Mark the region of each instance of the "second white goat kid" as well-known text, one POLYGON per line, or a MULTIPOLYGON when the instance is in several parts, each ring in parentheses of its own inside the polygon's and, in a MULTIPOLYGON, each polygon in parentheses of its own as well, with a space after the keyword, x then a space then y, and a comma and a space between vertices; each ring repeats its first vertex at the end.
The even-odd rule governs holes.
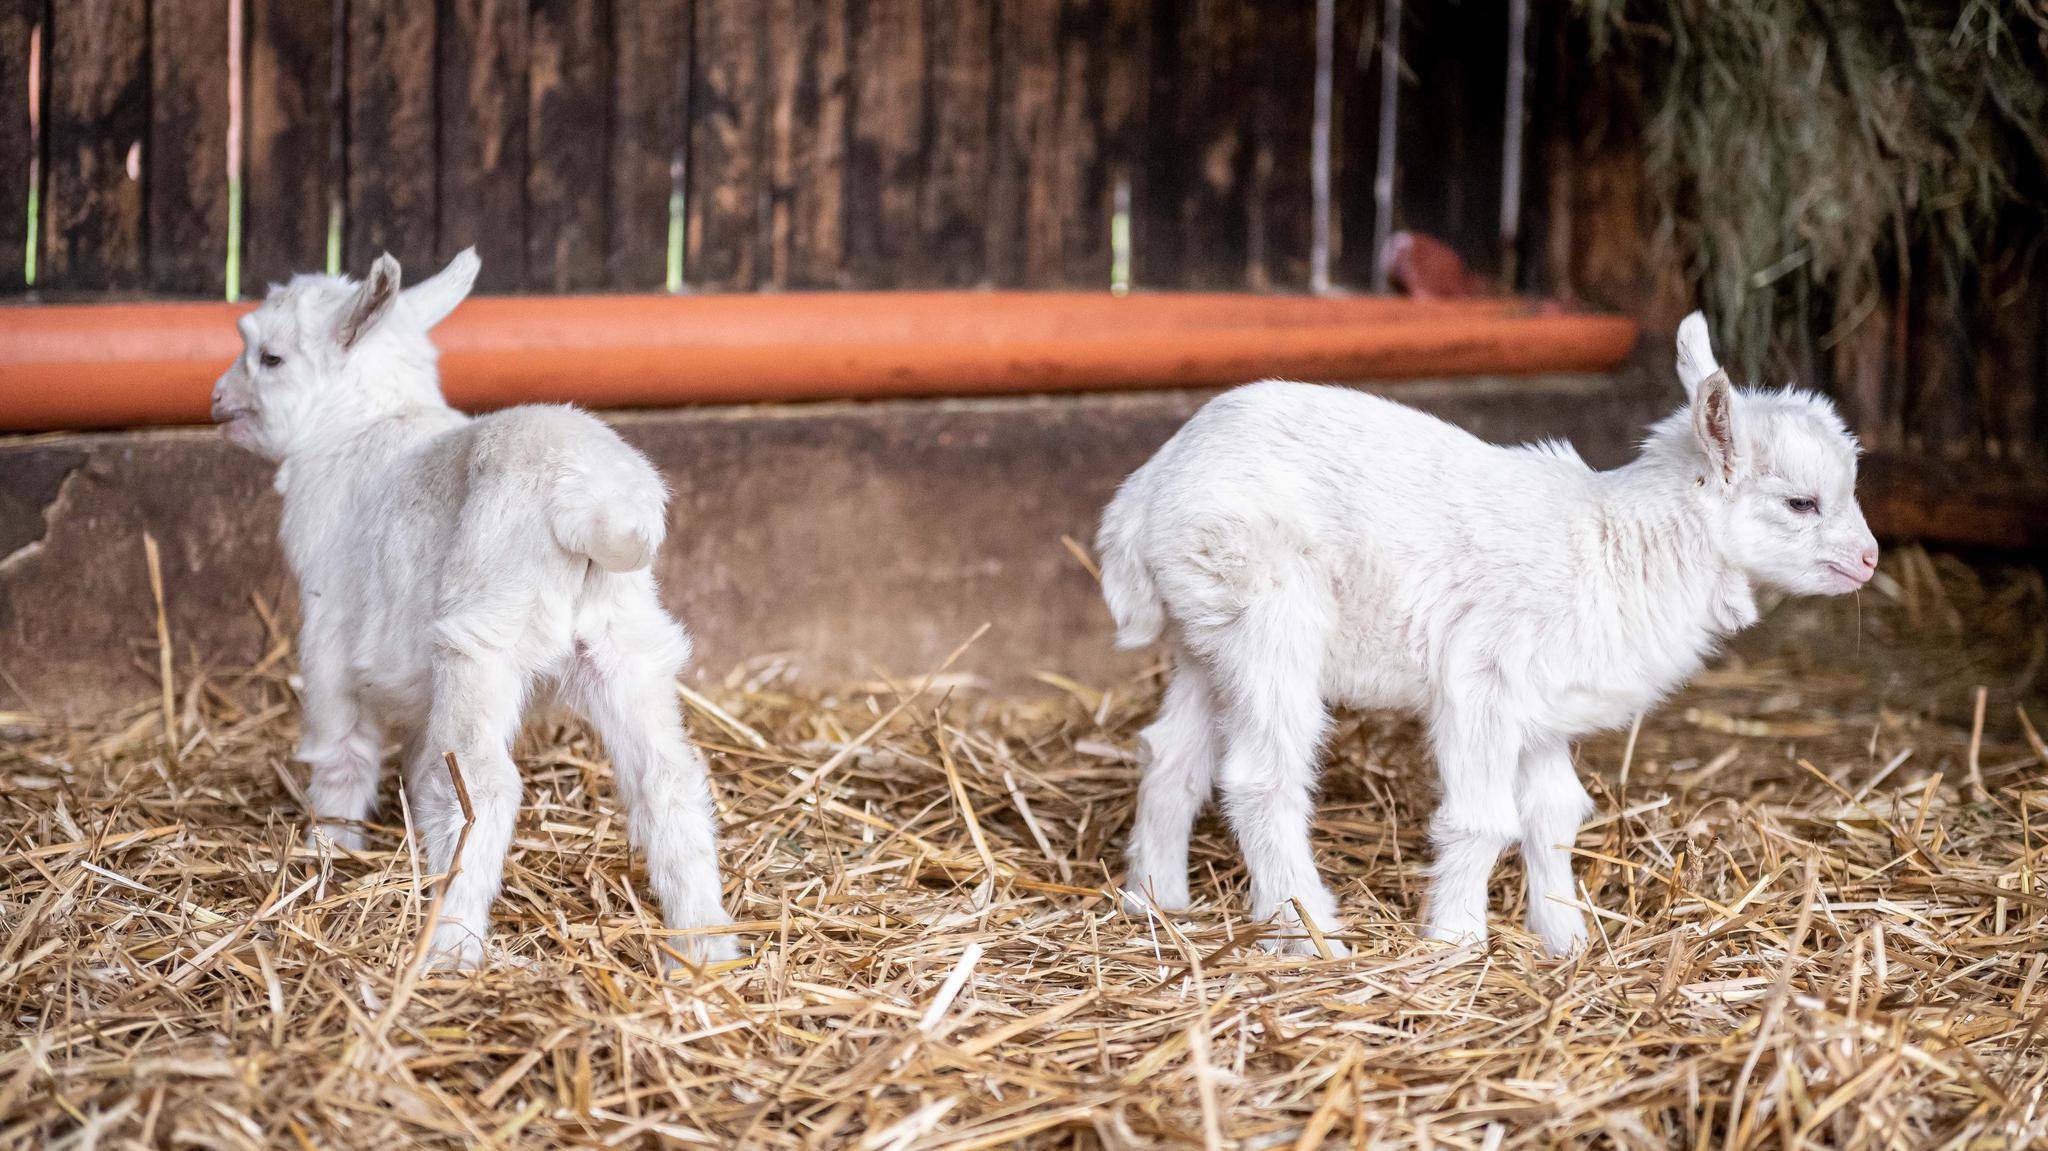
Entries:
MULTIPOLYGON (((433 872, 449 874, 429 954, 440 967, 478 967, 523 789, 510 750, 529 700, 549 690, 593 723, 611 755, 632 841, 642 850, 668 927, 724 926, 714 813, 705 762, 684 734, 674 684, 691 646, 684 630, 661 608, 650 566, 665 533, 666 487, 649 462, 597 419, 568 407, 524 406, 473 419, 444 402, 430 330, 468 295, 480 264, 467 250, 434 277, 401 292, 399 264, 385 254, 362 284, 338 276, 298 275, 237 323, 246 349, 215 385, 212 413, 231 441, 278 464, 275 483, 284 500, 281 542, 301 589, 305 730, 298 756, 311 767, 310 797, 318 833, 349 849, 361 846, 358 823, 372 814, 386 736, 403 737, 408 798, 433 872), (474 810, 468 838, 446 755, 453 752, 474 810)), ((717 960, 736 954, 729 935, 681 936, 682 953, 717 960)))
POLYGON ((1499 447, 1403 405, 1348 389, 1281 382, 1250 384, 1212 400, 1122 487, 1106 511, 1099 539, 1104 591, 1125 648, 1168 637, 1176 657, 1159 716, 1141 735, 1142 770, 1126 885, 1135 906, 1186 907, 1190 826, 1214 788, 1246 862, 1253 914, 1281 928, 1270 944, 1312 955, 1296 907, 1325 934, 1341 929, 1335 901, 1318 874, 1308 838, 1328 704, 1413 711, 1425 718, 1443 789, 1434 820, 1427 935, 1459 942, 1486 937, 1488 876, 1505 848, 1519 843, 1527 875, 1528 926, 1552 955, 1568 954, 1586 939, 1568 853, 1592 802, 1574 774, 1572 738, 1625 725, 1695 673, 1722 639, 1756 621, 1759 586, 1806 594, 1849 593, 1872 577, 1878 550, 1854 497, 1857 447, 1828 400, 1805 392, 1736 390, 1713 360, 1704 319, 1695 313, 1679 328, 1678 367, 1689 405, 1653 427, 1638 459, 1614 471, 1592 471, 1565 445, 1499 447))

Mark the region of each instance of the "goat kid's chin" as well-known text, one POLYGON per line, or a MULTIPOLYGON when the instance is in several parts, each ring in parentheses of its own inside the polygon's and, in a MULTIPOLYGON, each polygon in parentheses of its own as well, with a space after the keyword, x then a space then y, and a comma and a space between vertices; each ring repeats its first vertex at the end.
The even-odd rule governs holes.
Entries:
POLYGON ((215 412, 214 420, 227 441, 241 449, 261 454, 260 434, 257 415, 253 410, 237 409, 215 412))

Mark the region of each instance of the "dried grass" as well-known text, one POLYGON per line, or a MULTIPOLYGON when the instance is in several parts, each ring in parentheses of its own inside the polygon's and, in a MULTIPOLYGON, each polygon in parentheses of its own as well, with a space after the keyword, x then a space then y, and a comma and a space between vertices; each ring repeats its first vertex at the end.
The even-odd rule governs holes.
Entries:
MULTIPOLYGON (((662 985, 651 976, 660 936, 634 883, 602 753, 573 726, 537 732, 521 752, 530 786, 497 923, 505 958, 484 976, 413 976, 414 934, 426 909, 395 790, 369 854, 326 861, 303 846, 285 649, 245 676, 184 677, 172 697, 173 751, 158 698, 102 731, 42 730, 20 715, 0 756, 0 1147, 841 1146, 872 1148, 1189 1144, 1249 1146, 2016 1147, 2048 1138, 2043 856, 2048 752, 2019 721, 2042 660, 2042 581, 1903 553, 1863 602, 1792 606, 1637 733, 1588 742, 1580 759, 1602 806, 1577 843, 1598 930, 1590 955, 1557 965, 1508 925, 1479 953, 1447 952, 1414 938, 1429 767, 1408 724, 1349 716, 1336 733, 1317 842, 1351 921, 1349 961, 1275 959, 1248 945, 1240 872, 1213 820, 1197 833, 1200 911, 1180 923, 1131 919, 1107 893, 1133 794, 1133 738, 1155 702, 1151 681, 1028 704, 882 684, 829 699, 786 693, 772 668, 691 694, 694 729, 718 765, 732 900, 755 958, 662 985), (1986 718, 1973 736, 1978 686, 1988 687, 1986 718)), ((1513 924, 1520 883, 1511 864, 1496 881, 1513 924)))

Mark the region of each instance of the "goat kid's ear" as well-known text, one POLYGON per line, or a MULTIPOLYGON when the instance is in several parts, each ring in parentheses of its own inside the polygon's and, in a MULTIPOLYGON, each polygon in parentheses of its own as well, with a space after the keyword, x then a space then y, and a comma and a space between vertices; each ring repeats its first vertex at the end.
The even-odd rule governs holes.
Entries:
POLYGON ((1710 469, 1724 484, 1732 484, 1740 476, 1744 463, 1737 410, 1737 397, 1725 372, 1717 369, 1696 386, 1691 404, 1692 420, 1695 434, 1708 460, 1710 469))
POLYGON ((1696 401, 1701 384, 1721 370, 1712 351, 1707 322, 1702 312, 1696 311, 1685 317, 1678 328, 1676 364, 1677 372, 1689 401, 1696 401))
POLYGON ((465 249, 452 258, 444 269, 432 277, 406 290, 403 295, 408 318, 424 329, 430 329, 448 316, 470 293, 480 269, 480 261, 473 247, 465 249))
POLYGON ((394 257, 385 252, 374 264, 369 276, 359 288, 347 307, 335 336, 343 350, 351 349, 370 331, 388 315, 399 298, 401 277, 400 266, 394 257))

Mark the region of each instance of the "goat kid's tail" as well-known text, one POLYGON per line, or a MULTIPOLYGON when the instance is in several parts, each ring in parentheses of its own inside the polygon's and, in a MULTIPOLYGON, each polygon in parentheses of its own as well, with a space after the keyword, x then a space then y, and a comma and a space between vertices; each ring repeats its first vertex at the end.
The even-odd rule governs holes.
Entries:
POLYGON ((1116 646, 1128 651, 1157 641, 1163 629, 1164 611, 1157 587, 1137 547, 1143 519, 1141 502, 1125 486, 1106 508, 1096 544, 1101 563, 1103 593, 1117 627, 1116 646))
POLYGON ((646 460, 628 449, 592 462, 580 461, 566 465, 555 480, 549 496, 549 523, 558 543, 568 552, 585 557, 610 572, 625 573, 650 566, 665 536, 667 491, 660 477, 646 460))

